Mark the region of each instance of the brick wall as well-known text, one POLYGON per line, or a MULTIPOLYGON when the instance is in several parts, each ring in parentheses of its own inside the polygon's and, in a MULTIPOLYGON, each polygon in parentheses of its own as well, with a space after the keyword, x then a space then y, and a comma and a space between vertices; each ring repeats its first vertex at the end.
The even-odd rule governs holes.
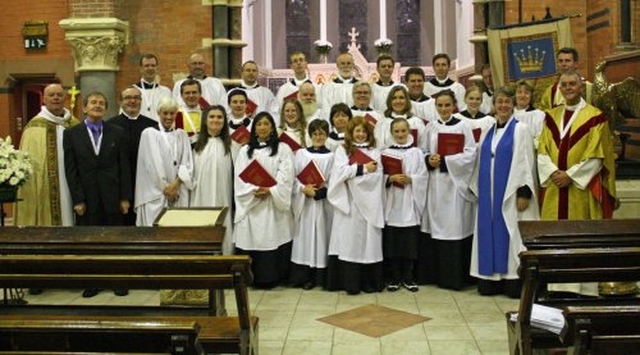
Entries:
POLYGON ((211 48, 202 49, 202 38, 212 38, 212 6, 203 6, 201 0, 141 0, 139 1, 122 1, 120 19, 129 21, 131 34, 130 45, 123 51, 120 63, 120 72, 118 76, 118 91, 131 84, 140 81, 139 64, 139 58, 141 54, 150 52, 159 57, 159 72, 162 84, 172 88, 174 82, 173 77, 182 74, 188 74, 186 65, 189 55, 197 51, 205 55, 205 61, 210 64, 207 69, 208 76, 213 73, 211 65, 212 61, 211 48))
POLYGON ((115 17, 116 11, 116 6, 113 0, 69 0, 69 17, 74 18, 84 18, 91 17, 95 18, 104 17, 115 17))

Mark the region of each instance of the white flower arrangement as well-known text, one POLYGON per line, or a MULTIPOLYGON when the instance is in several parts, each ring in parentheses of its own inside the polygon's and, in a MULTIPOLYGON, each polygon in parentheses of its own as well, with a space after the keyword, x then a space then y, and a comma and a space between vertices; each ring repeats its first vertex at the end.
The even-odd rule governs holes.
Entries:
POLYGON ((392 44, 393 46, 393 41, 387 38, 380 38, 375 41, 374 40, 374 45, 380 54, 388 54, 391 50, 392 44))
POLYGON ((314 43, 316 51, 320 54, 321 54, 325 55, 329 53, 333 47, 332 43, 326 40, 317 39, 314 43))
POLYGON ((32 174, 32 167, 31 160, 28 153, 14 149, 10 136, 5 139, 0 138, 0 186, 17 187, 23 184, 26 180, 30 178, 32 174))

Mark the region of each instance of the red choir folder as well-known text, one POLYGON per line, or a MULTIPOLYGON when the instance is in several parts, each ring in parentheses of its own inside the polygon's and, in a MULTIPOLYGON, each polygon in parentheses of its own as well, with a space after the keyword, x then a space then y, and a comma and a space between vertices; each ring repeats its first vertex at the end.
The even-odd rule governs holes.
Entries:
POLYGON ((464 148, 464 142, 465 138, 464 134, 454 133, 438 133, 438 144, 437 151, 439 155, 444 156, 457 154, 462 152, 464 148))
POLYGON ((247 97, 246 103, 246 107, 245 112, 247 116, 252 117, 253 117, 254 114, 258 106, 257 104, 248 98, 247 97))
POLYGON ((357 148, 354 148, 353 151, 349 157, 349 165, 358 164, 364 165, 375 160, 357 148))
POLYGON ((318 189, 326 180, 324 176, 314 160, 311 160, 305 167, 297 176, 298 180, 304 185, 313 185, 318 189))
POLYGON ((411 129, 410 132, 413 138, 413 142, 412 147, 417 147, 418 145, 418 130, 416 129, 411 129))
POLYGON ((244 145, 248 143, 250 139, 250 133, 248 129, 243 125, 241 125, 231 134, 230 138, 236 142, 241 145, 244 145))
MULTIPOLYGON (((403 174, 403 168, 402 159, 393 156, 382 154, 381 157, 381 161, 384 170, 384 174, 390 175, 403 174)), ((394 181, 393 185, 402 188, 406 187, 402 184, 396 183, 394 181)))
POLYGON ((284 98, 283 103, 284 101, 293 100, 297 100, 298 98, 298 90, 296 90, 296 91, 288 95, 284 98))
POLYGON ((377 119, 372 116, 373 115, 367 114, 364 117, 366 122, 374 126, 377 124, 377 119))
POLYGON ((481 135, 482 132, 480 128, 474 128, 472 131, 475 142, 478 143, 480 139, 481 135))
POLYGON ((301 148, 303 147, 290 136, 286 132, 282 132, 279 137, 280 142, 287 144, 291 149, 294 153, 301 148))
POLYGON ((278 183, 276 181, 257 160, 254 159, 238 176, 246 183, 261 187, 271 187, 276 185, 278 183))

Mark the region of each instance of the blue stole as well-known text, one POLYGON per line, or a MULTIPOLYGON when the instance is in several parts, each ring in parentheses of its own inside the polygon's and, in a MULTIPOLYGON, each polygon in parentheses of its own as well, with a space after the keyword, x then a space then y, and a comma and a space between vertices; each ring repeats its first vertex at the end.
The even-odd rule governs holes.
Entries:
POLYGON ((515 127, 518 122, 512 118, 513 122, 508 124, 496 148, 493 167, 493 188, 491 176, 492 142, 496 129, 496 125, 488 132, 482 144, 481 150, 478 183, 479 188, 477 242, 479 255, 478 256, 479 274, 484 275, 489 275, 508 272, 509 246, 509 234, 502 211, 503 201, 511 167, 515 127), (493 199, 490 193, 493 190, 493 199))

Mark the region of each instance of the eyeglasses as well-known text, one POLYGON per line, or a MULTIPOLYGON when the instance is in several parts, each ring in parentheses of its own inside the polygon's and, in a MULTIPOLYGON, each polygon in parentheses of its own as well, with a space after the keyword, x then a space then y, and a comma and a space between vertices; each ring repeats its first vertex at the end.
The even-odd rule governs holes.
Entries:
POLYGON ((126 100, 141 100, 141 96, 124 96, 123 99, 126 100))

